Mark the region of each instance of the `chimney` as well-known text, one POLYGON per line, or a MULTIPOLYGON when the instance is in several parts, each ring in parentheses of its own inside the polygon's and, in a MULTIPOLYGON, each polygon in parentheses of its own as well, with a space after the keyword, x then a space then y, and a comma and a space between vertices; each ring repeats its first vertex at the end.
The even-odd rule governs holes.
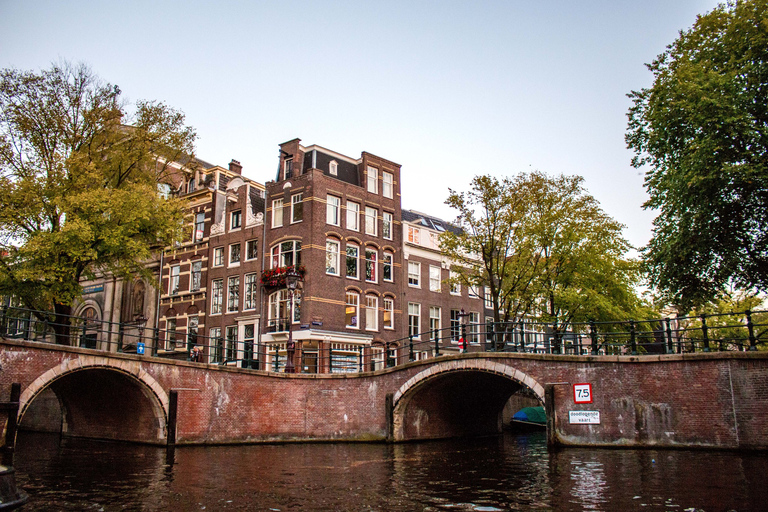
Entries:
POLYGON ((241 173, 242 169, 242 166, 239 161, 232 159, 230 163, 229 164, 229 170, 234 173, 239 174, 243 174, 241 173))

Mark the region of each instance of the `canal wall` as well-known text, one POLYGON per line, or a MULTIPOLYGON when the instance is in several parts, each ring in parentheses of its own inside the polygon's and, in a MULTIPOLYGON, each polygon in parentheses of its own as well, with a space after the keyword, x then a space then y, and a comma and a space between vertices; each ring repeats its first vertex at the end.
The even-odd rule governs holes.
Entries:
POLYGON ((126 354, 105 354, 93 350, 14 340, 0 340, 0 401, 7 400, 11 382, 21 382, 20 426, 57 423, 64 435, 111 439, 158 444, 213 444, 309 441, 400 441, 500 432, 509 398, 523 392, 547 404, 550 440, 556 445, 689 447, 741 449, 768 449, 768 352, 733 352, 646 356, 565 356, 503 353, 457 355, 410 363, 378 372, 339 375, 281 374, 126 354), (591 384, 591 403, 576 403, 573 384, 591 384), (573 423, 573 412, 595 419, 596 424, 573 423), (36 409, 50 418, 43 421, 36 409))

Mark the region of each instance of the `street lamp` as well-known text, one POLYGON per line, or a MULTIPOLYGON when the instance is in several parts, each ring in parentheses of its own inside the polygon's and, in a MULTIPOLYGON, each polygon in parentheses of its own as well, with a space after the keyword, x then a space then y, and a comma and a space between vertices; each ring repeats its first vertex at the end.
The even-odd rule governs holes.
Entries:
POLYGON ((294 294, 301 280, 301 276, 294 266, 287 270, 285 277, 286 286, 289 292, 289 304, 288 311, 289 315, 288 322, 287 360, 285 367, 285 373, 295 373, 294 359, 295 349, 295 344, 292 337, 293 309, 295 307, 294 300, 294 294))

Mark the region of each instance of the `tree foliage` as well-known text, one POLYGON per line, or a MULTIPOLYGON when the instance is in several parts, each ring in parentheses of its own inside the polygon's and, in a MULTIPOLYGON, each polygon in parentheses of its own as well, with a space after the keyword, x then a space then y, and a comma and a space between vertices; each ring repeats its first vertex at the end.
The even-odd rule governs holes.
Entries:
POLYGON ((647 67, 654 75, 653 86, 630 93, 633 104, 628 113, 629 122, 626 141, 636 154, 633 160, 634 167, 646 169, 645 185, 650 197, 644 207, 659 210, 650 244, 644 249, 644 261, 652 284, 677 304, 687 307, 711 300, 729 285, 764 292, 768 283, 768 0, 741 0, 721 6, 698 18, 692 28, 686 31, 647 67))
POLYGON ((173 162, 190 158, 195 132, 184 124, 183 114, 157 102, 138 102, 131 116, 121 101, 119 88, 102 82, 84 65, 73 66, 65 63, 37 73, 7 69, 0 71, 0 294, 16 295, 26 307, 45 311, 54 306, 57 313, 64 314, 81 292, 80 281, 99 272, 112 272, 122 275, 145 272, 143 264, 151 255, 153 247, 174 242, 181 234, 182 211, 178 201, 162 199, 157 192, 157 184, 167 178, 173 162))
POLYGON ((577 321, 628 318, 641 306, 634 289, 639 279, 637 263, 624 258, 630 244, 621 235, 623 226, 604 213, 597 202, 583 187, 583 178, 576 176, 551 177, 535 172, 498 180, 490 176, 479 176, 473 179, 469 193, 451 191, 447 203, 458 211, 457 225, 463 230, 459 233, 447 232, 441 235, 441 249, 455 263, 456 279, 469 286, 489 286, 497 321, 506 321, 534 314, 544 321, 557 320, 561 325, 577 321))

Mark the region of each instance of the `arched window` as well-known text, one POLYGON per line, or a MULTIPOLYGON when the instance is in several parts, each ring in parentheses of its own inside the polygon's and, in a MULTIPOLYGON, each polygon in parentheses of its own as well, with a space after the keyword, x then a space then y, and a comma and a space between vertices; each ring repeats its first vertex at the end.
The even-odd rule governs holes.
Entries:
POLYGON ((277 244, 271 248, 271 268, 283 267, 301 264, 301 241, 295 240, 289 240, 277 244))

